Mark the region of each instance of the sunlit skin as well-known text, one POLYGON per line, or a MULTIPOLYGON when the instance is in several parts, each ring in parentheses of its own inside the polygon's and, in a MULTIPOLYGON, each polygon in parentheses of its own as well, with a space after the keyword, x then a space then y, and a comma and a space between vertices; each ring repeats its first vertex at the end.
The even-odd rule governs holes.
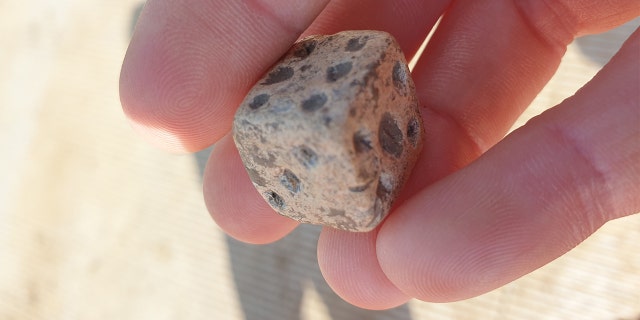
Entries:
POLYGON ((425 147, 396 208, 378 229, 365 234, 324 229, 318 242, 318 259, 324 277, 337 294, 354 305, 371 309, 391 308, 414 298, 429 301, 453 301, 472 297, 499 287, 538 268, 572 249, 607 221, 640 212, 640 31, 635 31, 612 60, 576 94, 505 137, 510 127, 555 72, 568 44, 577 36, 606 31, 640 15, 640 2, 633 0, 575 0, 553 1, 525 0, 424 1, 420 0, 356 1, 348 0, 320 1, 264 0, 242 1, 200 0, 173 1, 149 0, 141 15, 123 65, 120 83, 122 107, 138 132, 154 144, 174 152, 194 152, 216 143, 204 175, 204 198, 214 220, 231 236, 250 243, 267 243, 279 240, 298 224, 275 213, 253 188, 229 133, 236 108, 255 81, 299 38, 311 34, 327 34, 349 29, 376 29, 393 33, 410 59, 440 15, 445 15, 413 72, 426 130, 425 147))

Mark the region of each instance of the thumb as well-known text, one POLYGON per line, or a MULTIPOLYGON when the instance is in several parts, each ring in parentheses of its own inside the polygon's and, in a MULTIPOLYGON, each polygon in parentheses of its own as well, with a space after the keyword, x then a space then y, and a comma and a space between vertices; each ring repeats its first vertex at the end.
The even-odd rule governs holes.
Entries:
POLYGON ((640 48, 640 31, 636 31, 612 60, 592 81, 570 98, 513 133, 469 166, 417 194, 390 216, 379 232, 376 246, 381 268, 391 282, 406 294, 428 301, 450 301, 464 299, 487 292, 523 276, 562 255, 584 240, 607 221, 640 211, 640 99, 638 91, 640 84, 640 64, 637 59, 640 48))

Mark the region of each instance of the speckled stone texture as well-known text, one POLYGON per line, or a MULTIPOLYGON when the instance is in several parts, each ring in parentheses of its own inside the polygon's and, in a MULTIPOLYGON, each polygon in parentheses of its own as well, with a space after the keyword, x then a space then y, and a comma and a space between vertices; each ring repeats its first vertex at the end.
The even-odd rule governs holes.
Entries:
POLYGON ((410 173, 422 146, 423 128, 414 86, 403 54, 392 35, 377 31, 346 31, 334 35, 309 37, 295 44, 290 50, 251 90, 236 113, 233 126, 233 136, 243 162, 253 183, 259 192, 278 213, 304 223, 313 223, 350 231, 370 231, 384 219, 410 173))

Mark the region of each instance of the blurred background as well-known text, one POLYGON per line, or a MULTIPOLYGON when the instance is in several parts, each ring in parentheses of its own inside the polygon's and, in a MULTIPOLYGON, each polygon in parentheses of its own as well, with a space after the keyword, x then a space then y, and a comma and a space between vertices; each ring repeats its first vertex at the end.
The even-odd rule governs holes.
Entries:
MULTIPOLYGON (((121 111, 118 95, 119 70, 132 29, 143 2, 136 0, 0 1, 0 320, 23 319, 445 319, 600 319, 623 320, 640 319, 640 214, 610 222, 566 256, 498 290, 470 300, 445 304, 432 304, 415 300, 395 309, 381 312, 365 311, 349 305, 334 294, 321 277, 314 252, 319 229, 305 225, 275 244, 260 246, 242 244, 225 236, 207 215, 201 192, 201 175, 210 150, 191 155, 172 155, 153 148, 134 134, 121 111)), ((639 23, 638 19, 610 32, 578 39, 570 47, 556 75, 516 125, 567 97, 591 78, 609 59, 639 23)))

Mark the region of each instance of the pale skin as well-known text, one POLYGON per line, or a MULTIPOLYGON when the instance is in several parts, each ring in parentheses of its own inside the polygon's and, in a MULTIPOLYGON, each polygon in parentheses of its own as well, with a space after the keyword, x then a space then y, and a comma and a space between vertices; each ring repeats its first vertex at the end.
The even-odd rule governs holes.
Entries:
POLYGON ((607 221, 640 212, 640 31, 635 31, 612 60, 576 94, 505 137, 510 127, 554 73, 568 45, 576 36, 606 31, 640 15, 640 3, 636 0, 573 0, 551 1, 529 0, 393 0, 383 1, 191 0, 179 1, 149 0, 141 15, 123 65, 119 88, 124 111, 138 131, 151 142, 170 151, 193 152, 216 143, 204 175, 204 198, 213 218, 230 236, 249 243, 269 243, 284 237, 298 224, 275 213, 253 188, 229 133, 234 112, 252 85, 298 38, 311 34, 327 34, 349 29, 375 29, 391 32, 410 59, 438 17, 447 11, 428 48, 413 71, 426 130, 425 147, 394 211, 374 232, 352 233, 325 228, 318 242, 318 259, 323 275, 337 294, 352 304, 369 309, 391 308, 414 298, 429 301, 453 301, 468 298, 493 290, 530 272, 559 257, 592 234, 607 221))

